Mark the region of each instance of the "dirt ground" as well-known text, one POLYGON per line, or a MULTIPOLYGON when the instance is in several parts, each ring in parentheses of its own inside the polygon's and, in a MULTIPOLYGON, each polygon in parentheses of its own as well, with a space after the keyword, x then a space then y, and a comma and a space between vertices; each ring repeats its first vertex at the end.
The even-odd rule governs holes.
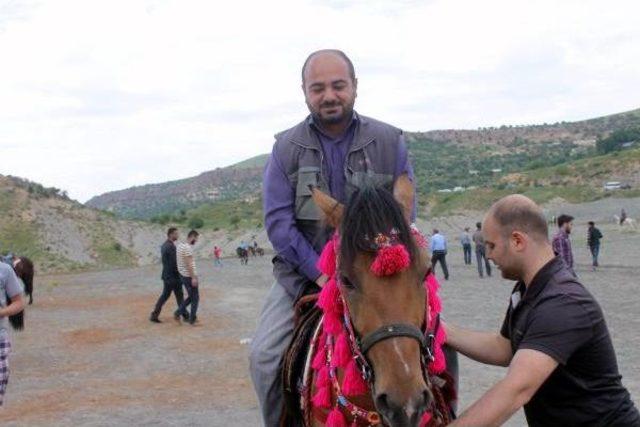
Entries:
MULTIPOLYGON (((236 260, 226 260, 224 268, 216 270, 209 261, 199 261, 202 279, 200 317, 202 326, 177 325, 170 317, 176 301, 170 299, 161 315, 164 324, 154 324, 146 320, 161 289, 159 266, 114 271, 37 277, 35 304, 28 309, 26 331, 12 334, 14 350, 10 359, 12 371, 4 409, 0 409, 0 423, 4 426, 122 426, 260 426, 257 404, 248 374, 247 347, 239 342, 252 334, 264 295, 272 283, 269 258, 250 259, 249 267, 240 266, 236 260)), ((616 349, 623 380, 636 402, 640 394, 640 364, 634 363, 640 356, 640 295, 638 291, 640 271, 640 233, 623 234, 611 225, 604 225, 601 255, 602 269, 591 273, 583 226, 575 227, 574 246, 578 274, 603 307, 616 349)), ((447 322, 478 329, 497 330, 505 310, 512 285, 497 277, 478 279, 475 265, 464 267, 459 246, 452 243, 449 258, 451 279, 442 286, 447 322)), ((504 369, 486 367, 461 357, 461 407, 468 406, 504 374, 504 369)), ((520 412, 509 422, 510 426, 525 425, 520 412)))

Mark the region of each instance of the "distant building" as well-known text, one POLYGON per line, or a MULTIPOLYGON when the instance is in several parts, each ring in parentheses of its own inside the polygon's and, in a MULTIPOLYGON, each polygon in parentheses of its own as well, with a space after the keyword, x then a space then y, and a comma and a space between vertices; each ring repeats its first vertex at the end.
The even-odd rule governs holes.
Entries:
POLYGON ((479 171, 477 170, 470 170, 468 171, 469 175, 478 175, 479 173, 479 171))
POLYGON ((493 173, 501 173, 502 171, 503 170, 499 168, 495 168, 490 171, 493 173))

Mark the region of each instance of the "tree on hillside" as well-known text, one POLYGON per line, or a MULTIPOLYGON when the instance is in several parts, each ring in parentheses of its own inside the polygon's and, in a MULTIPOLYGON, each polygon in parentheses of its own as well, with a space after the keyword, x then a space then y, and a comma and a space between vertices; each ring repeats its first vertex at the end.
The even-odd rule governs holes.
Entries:
POLYGON ((188 226, 193 229, 198 229, 203 227, 204 226, 204 222, 202 218, 194 216, 190 218, 188 222, 188 226))
POLYGON ((631 142, 640 141, 640 127, 636 127, 634 128, 630 128, 614 131, 607 137, 603 139, 599 138, 596 142, 597 153, 604 154, 622 149, 624 143, 631 142))

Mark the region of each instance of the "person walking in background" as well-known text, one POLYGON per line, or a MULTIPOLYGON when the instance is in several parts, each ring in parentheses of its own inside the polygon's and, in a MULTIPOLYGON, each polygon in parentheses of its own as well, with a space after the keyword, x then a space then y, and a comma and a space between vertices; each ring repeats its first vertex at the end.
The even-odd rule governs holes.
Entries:
POLYGON ((9 317, 16 315, 24 310, 24 305, 23 290, 15 273, 12 267, 4 263, 0 263, 0 406, 3 406, 3 400, 8 382, 9 376, 9 355, 11 351, 11 343, 8 330, 9 328, 9 317))
POLYGON ((557 221, 558 229, 554 236, 553 235, 552 245, 554 252, 561 257, 571 272, 572 271, 575 275, 574 266, 574 262, 570 238, 574 218, 569 215, 563 214, 558 217, 557 221))
POLYGON ((592 257, 592 267, 594 272, 599 265, 598 262, 599 251, 600 249, 600 241, 603 236, 599 229, 595 227, 595 223, 593 221, 589 221, 588 224, 587 243, 591 253, 592 257))
POLYGON ((464 232, 461 234, 460 239, 463 249, 464 261, 465 265, 470 265, 472 262, 471 251, 471 240, 472 242, 471 236, 469 232, 469 227, 465 227, 464 232))
POLYGON ((432 265, 432 269, 435 275, 435 267, 437 262, 439 261, 444 274, 445 280, 449 280, 449 273, 446 261, 447 247, 447 243, 446 239, 444 235, 440 234, 438 229, 434 229, 431 238, 429 242, 429 250, 432 255, 431 261, 432 265))
POLYGON ((150 316, 150 321, 157 323, 161 323, 159 317, 162 307, 170 297, 173 291, 178 308, 183 302, 183 293, 181 280, 177 266, 175 241, 176 242, 180 236, 176 227, 170 227, 167 232, 167 239, 161 247, 161 253, 162 271, 161 278, 163 282, 163 290, 156 303, 155 307, 150 316))
POLYGON ((475 250, 476 254, 477 264, 478 271, 480 278, 483 278, 483 261, 486 268, 487 277, 491 277, 491 267, 489 261, 486 256, 485 243, 482 231, 482 225, 479 221, 475 224, 477 229, 474 233, 472 239, 475 244, 475 250))
POLYGON ((220 247, 216 246, 215 245, 213 250, 214 260, 214 265, 218 267, 222 267, 221 256, 222 251, 220 247))
POLYGON ((188 297, 178 308, 174 314, 174 318, 179 321, 181 316, 186 317, 191 325, 195 325, 197 321, 197 312, 199 301, 199 279, 198 279, 193 248, 198 239, 199 233, 195 230, 191 230, 188 234, 186 242, 179 243, 177 247, 177 267, 180 274, 182 283, 187 291, 188 297), (186 311, 189 304, 191 307, 191 311, 186 311))
POLYGON ((627 216, 626 212, 624 208, 622 208, 621 211, 620 216, 620 220, 619 225, 622 226, 627 218, 627 216))

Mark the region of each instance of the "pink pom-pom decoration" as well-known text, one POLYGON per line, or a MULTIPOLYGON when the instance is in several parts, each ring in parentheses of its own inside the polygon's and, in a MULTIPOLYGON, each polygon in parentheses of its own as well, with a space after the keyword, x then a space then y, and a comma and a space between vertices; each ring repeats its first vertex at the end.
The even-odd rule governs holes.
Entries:
POLYGON ((331 239, 326 243, 320 256, 317 264, 317 268, 324 274, 331 277, 335 274, 336 270, 336 248, 335 239, 331 239))
POLYGON ((315 407, 327 409, 331 407, 331 387, 327 386, 326 387, 322 387, 318 389, 317 393, 312 397, 312 402, 315 407))
POLYGON ((427 427, 432 419, 432 415, 431 412, 425 412, 422 417, 420 421, 419 427, 427 427))
POLYGON ((330 412, 326 422, 326 427, 348 427, 347 422, 344 416, 337 406, 330 412))
POLYGON ((317 371, 321 369, 322 367, 326 366, 327 358, 327 352, 325 344, 325 340, 318 340, 318 347, 312 361, 312 368, 317 371))
POLYGON ((351 360, 347 367, 345 371, 344 376, 342 387, 343 393, 348 396, 355 396, 362 395, 368 392, 368 387, 366 383, 362 377, 362 375, 355 360, 351 360))
POLYGON ((315 372, 317 372, 315 382, 316 387, 318 388, 327 387, 331 385, 330 383, 329 368, 328 366, 324 366, 319 370, 315 372))
POLYGON ((346 367, 349 362, 352 358, 352 354, 350 346, 348 341, 347 334, 343 332, 339 336, 334 349, 333 360, 335 367, 346 367))
POLYGON ((411 262, 409 253, 404 245, 399 244, 397 245, 384 247, 380 248, 370 268, 375 275, 379 277, 389 276, 397 273, 407 268, 411 262))

